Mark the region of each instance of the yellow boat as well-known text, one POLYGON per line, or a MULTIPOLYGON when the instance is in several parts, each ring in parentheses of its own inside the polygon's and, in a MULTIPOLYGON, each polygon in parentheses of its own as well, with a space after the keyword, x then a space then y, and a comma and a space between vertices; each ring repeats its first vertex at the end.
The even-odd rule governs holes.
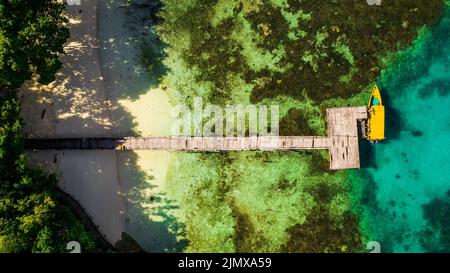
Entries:
POLYGON ((369 141, 374 142, 385 139, 385 108, 382 102, 380 91, 377 85, 375 83, 368 105, 369 113, 366 136, 369 141))

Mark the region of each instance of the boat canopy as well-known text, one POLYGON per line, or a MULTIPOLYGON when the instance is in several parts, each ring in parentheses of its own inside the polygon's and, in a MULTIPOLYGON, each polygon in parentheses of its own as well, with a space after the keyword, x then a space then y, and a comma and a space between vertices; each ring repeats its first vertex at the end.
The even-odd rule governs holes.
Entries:
POLYGON ((377 85, 375 85, 372 92, 371 97, 369 101, 369 118, 367 132, 367 136, 368 140, 372 141, 376 141, 385 139, 385 109, 382 103, 381 95, 379 89, 377 85))
POLYGON ((370 119, 369 140, 381 140, 385 139, 384 131, 385 115, 385 110, 384 106, 373 106, 372 108, 371 106, 370 119))

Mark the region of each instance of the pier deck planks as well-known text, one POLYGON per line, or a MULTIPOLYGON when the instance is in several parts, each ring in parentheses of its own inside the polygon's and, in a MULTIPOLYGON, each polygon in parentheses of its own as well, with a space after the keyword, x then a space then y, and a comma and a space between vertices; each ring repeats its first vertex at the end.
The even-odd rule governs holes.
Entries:
POLYGON ((352 169, 360 167, 359 149, 358 122, 368 118, 366 107, 333 108, 327 109, 328 136, 286 136, 236 137, 136 137, 114 138, 77 138, 31 139, 25 140, 25 148, 31 150, 44 150, 48 149, 63 150, 105 150, 116 149, 118 145, 124 145, 126 150, 158 150, 181 151, 223 151, 278 150, 306 150, 329 149, 330 170, 352 169))

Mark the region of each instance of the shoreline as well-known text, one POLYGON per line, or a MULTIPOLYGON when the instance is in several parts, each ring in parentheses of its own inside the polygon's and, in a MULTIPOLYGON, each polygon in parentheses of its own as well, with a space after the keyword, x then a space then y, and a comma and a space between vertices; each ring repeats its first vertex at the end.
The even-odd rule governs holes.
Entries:
MULTIPOLYGON (((27 136, 38 137, 89 137, 114 136, 126 134, 164 135, 169 127, 169 119, 161 118, 164 114, 170 117, 169 109, 171 105, 167 93, 158 88, 150 88, 145 70, 136 74, 130 67, 140 66, 137 59, 139 49, 136 44, 129 46, 127 40, 135 34, 126 27, 126 14, 118 7, 106 6, 104 2, 93 0, 82 1, 81 6, 68 6, 67 11, 70 21, 71 37, 66 45, 67 55, 61 57, 64 66, 58 74, 56 81, 47 87, 30 82, 21 91, 23 100, 22 117, 26 123, 24 131, 27 136), (135 82, 139 84, 140 90, 136 90, 135 82)), ((113 245, 122 238, 123 232, 145 241, 146 234, 154 239, 142 245, 145 250, 156 250, 153 246, 165 247, 164 239, 160 245, 157 240, 159 235, 164 236, 164 226, 157 225, 157 220, 153 221, 145 211, 148 200, 138 198, 146 195, 134 192, 137 187, 163 189, 169 166, 175 155, 169 152, 155 153, 128 153, 112 151, 27 151, 28 164, 56 174, 59 180, 58 186, 81 204, 86 212, 90 215, 100 231, 107 239, 113 245)))
MULTIPOLYGON (((99 58, 100 54, 100 44, 97 37, 98 31, 98 0, 82 1, 81 6, 67 6, 67 12, 71 21, 70 29, 71 37, 66 46, 67 55, 60 57, 64 65, 56 81, 57 87, 53 93, 57 117, 56 133, 57 137, 74 136, 106 136, 115 133, 108 103, 106 99, 106 88, 99 58)), ((118 180, 115 152, 103 153, 96 152, 82 153, 75 151, 62 151, 54 154, 57 161, 57 174, 59 178, 59 187, 75 198, 91 216, 100 230, 112 244, 120 240, 124 228, 123 215, 125 205, 120 195, 121 190, 118 180)))

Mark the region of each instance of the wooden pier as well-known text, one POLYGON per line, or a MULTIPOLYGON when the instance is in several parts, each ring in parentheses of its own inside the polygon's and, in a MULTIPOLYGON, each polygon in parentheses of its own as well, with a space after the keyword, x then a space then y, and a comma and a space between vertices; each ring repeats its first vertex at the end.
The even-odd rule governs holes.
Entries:
POLYGON ((330 169, 334 170, 347 169, 360 168, 359 141, 358 122, 362 120, 366 120, 368 117, 367 107, 363 106, 364 107, 335 108, 327 109, 327 118, 328 130, 329 144, 328 148, 330 152, 329 156, 330 158, 330 169))
POLYGON ((77 149, 82 150, 108 150, 121 148, 125 150, 158 150, 181 151, 246 151, 259 150, 263 151, 282 150, 305 150, 328 149, 330 153, 330 169, 335 170, 358 168, 360 167, 359 151, 358 122, 367 118, 367 107, 352 107, 348 108, 335 108, 327 109, 328 136, 286 136, 234 137, 136 137, 114 138, 71 138, 49 139, 26 139, 24 148, 32 150, 46 150, 50 149, 61 150, 77 149))

